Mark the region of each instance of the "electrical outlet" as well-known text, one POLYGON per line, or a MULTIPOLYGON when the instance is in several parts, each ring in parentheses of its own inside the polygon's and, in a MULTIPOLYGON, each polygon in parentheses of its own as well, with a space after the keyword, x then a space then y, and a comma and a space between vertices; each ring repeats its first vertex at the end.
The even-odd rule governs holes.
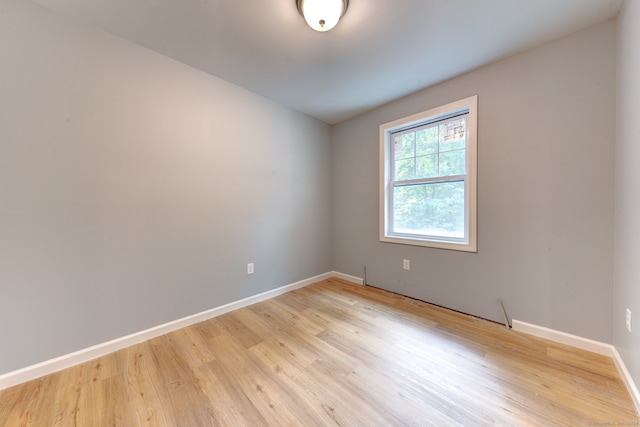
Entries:
POLYGON ((247 274, 249 275, 254 274, 254 263, 248 263, 247 266, 247 274))
POLYGON ((406 270, 410 270, 410 260, 404 259, 403 262, 403 269, 406 270))
POLYGON ((631 312, 627 307, 626 312, 626 328, 630 333, 632 330, 632 314, 631 312))

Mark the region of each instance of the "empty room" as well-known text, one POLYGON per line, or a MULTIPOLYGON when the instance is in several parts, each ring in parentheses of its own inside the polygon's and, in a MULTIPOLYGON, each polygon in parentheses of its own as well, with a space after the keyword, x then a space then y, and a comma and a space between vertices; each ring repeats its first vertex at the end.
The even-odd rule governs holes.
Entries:
POLYGON ((514 426, 640 425, 640 255, 640 130, 640 2, 636 0, 249 0, 0 0, 0 426, 514 426))

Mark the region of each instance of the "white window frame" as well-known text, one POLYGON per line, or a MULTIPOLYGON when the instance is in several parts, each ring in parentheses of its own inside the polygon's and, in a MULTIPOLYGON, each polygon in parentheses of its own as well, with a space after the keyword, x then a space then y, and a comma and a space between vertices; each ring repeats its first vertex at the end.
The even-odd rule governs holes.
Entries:
POLYGON ((384 124, 380 126, 380 241, 385 242, 472 252, 477 252, 477 116, 478 96, 473 96, 452 103, 384 124), (393 145, 391 135, 396 132, 438 121, 463 113, 468 113, 467 130, 466 162, 467 168, 466 174, 455 178, 463 177, 465 184, 465 238, 449 238, 441 236, 427 236, 392 233, 392 197, 393 191, 392 178, 393 165, 391 165, 393 145))

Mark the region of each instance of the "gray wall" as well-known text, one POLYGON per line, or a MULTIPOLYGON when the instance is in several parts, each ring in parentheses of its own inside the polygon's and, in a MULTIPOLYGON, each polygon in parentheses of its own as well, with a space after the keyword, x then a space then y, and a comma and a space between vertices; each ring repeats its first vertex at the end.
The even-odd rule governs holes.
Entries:
POLYGON ((397 101, 335 126, 333 132, 333 265, 335 270, 361 276, 365 265, 369 284, 498 321, 502 320, 497 298, 503 298, 510 316, 516 319, 605 342, 612 342, 613 218, 613 155, 615 111, 615 21, 609 21, 538 48, 485 67, 397 101), (479 95, 478 253, 474 254, 378 242, 378 156, 378 128, 380 124, 475 94, 479 95), (411 271, 402 270, 402 258, 411 259, 411 271))
POLYGON ((330 127, 230 84, 110 35, 78 26, 24 0, 0 1, 0 365, 0 374, 170 321, 274 288, 330 271, 330 127), (246 262, 255 262, 256 275, 246 276, 246 262))
POLYGON ((618 80, 615 195, 616 202, 615 229, 615 267, 614 292, 615 300, 613 321, 614 333, 614 343, 632 376, 636 385, 640 386, 640 249, 638 245, 640 238, 640 164, 640 79, 640 2, 626 0, 618 19, 618 80), (625 325, 625 308, 632 310, 635 321, 632 333, 627 332, 625 325))

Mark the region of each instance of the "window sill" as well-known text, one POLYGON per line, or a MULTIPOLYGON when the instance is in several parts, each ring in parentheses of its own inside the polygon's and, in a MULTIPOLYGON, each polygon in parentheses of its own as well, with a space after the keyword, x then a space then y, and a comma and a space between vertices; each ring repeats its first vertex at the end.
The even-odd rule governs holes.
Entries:
POLYGON ((475 243, 465 242, 456 242, 441 240, 429 239, 431 240, 417 238, 401 237, 381 236, 380 241, 384 243, 388 243, 408 245, 442 249, 459 251, 477 253, 477 246, 475 243))

